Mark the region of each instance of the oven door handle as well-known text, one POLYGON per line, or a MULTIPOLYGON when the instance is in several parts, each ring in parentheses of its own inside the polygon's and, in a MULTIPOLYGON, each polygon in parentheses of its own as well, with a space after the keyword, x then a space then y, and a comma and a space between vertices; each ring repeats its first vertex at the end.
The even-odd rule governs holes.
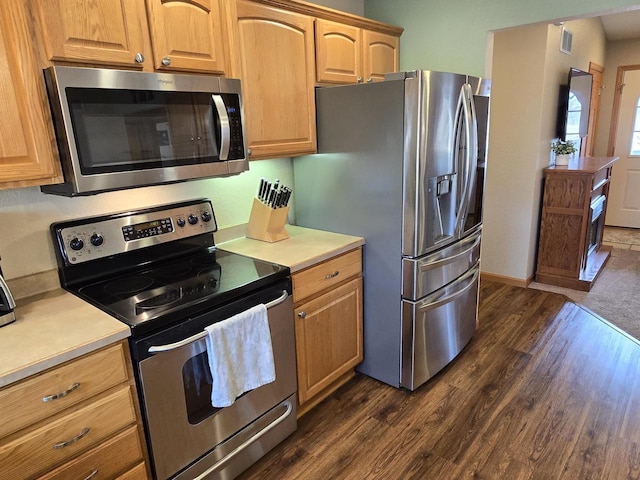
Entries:
POLYGON ((255 434, 240 445, 201 474, 193 479, 195 480, 203 480, 209 476, 213 472, 218 469, 251 444, 253 443, 263 436, 291 415, 293 408, 291 401, 286 401, 283 405, 287 406, 285 412, 271 423, 259 432, 255 434))
MULTIPOLYGON (((149 353, 157 353, 164 352, 176 349, 184 346, 196 341, 206 338, 208 332, 204 331, 199 333, 180 341, 173 343, 164 345, 154 346, 149 347, 148 350, 149 353)), ((274 300, 265 304, 267 309, 274 307, 284 302, 288 297, 288 292, 284 289, 281 296, 274 300)))

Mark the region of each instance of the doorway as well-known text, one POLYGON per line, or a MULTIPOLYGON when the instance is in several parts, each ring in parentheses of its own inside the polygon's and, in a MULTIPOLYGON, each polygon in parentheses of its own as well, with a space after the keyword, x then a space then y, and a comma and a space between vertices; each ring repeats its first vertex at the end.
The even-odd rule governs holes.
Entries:
POLYGON ((618 74, 619 80, 616 84, 616 97, 614 101, 614 113, 611 131, 609 149, 610 154, 621 158, 614 164, 611 179, 605 225, 632 228, 640 228, 640 69, 637 65, 635 68, 620 67, 618 74))

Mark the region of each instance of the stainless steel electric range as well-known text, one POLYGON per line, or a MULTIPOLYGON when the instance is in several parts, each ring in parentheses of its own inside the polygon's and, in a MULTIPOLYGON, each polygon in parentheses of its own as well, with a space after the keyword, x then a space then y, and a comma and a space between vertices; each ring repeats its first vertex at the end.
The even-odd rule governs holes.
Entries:
POLYGON ((232 479, 296 429, 296 368, 290 272, 288 268, 217 249, 212 234, 218 229, 210 199, 199 199, 149 208, 59 222, 51 225, 61 284, 64 288, 130 326, 131 334, 129 341, 153 473, 156 479, 232 479), (261 303, 266 304, 276 370, 276 381, 242 394, 230 407, 216 408, 211 405, 211 374, 208 368, 204 328, 261 303))

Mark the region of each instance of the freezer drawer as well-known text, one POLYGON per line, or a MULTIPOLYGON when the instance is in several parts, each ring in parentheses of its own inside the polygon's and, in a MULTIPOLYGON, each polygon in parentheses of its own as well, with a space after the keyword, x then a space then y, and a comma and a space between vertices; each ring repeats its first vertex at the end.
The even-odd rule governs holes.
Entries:
POLYGON ((480 256, 481 228, 473 233, 452 245, 432 254, 415 259, 404 258, 402 267, 403 273, 403 298, 415 301, 424 297, 448 284, 468 271, 471 267, 477 263, 480 256))
POLYGON ((402 323, 403 335, 401 363, 401 386, 410 390, 416 389, 452 361, 471 339, 477 327, 477 307, 479 276, 479 263, 452 283, 417 302, 402 300, 402 323))

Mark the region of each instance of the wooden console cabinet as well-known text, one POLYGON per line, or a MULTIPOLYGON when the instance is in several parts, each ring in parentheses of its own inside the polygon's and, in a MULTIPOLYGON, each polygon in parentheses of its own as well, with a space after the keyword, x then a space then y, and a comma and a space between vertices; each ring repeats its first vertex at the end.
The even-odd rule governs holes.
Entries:
POLYGON ((608 259, 611 248, 602 246, 602 237, 612 165, 619 157, 581 157, 567 166, 548 167, 544 171, 544 188, 539 235, 537 265, 535 278, 538 282, 585 291, 589 291, 608 259))

